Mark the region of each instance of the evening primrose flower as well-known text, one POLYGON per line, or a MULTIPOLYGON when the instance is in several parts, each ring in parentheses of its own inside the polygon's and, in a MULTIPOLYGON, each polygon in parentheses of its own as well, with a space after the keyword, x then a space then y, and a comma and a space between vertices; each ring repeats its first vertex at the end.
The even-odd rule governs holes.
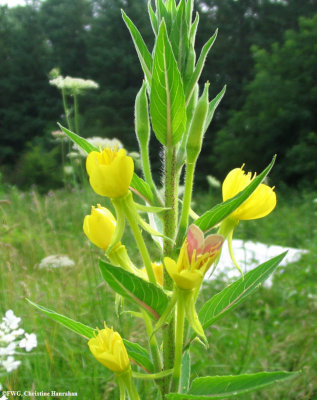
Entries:
POLYGON ((128 355, 122 339, 119 333, 114 331, 112 328, 108 328, 105 323, 105 329, 99 330, 97 335, 93 338, 88 341, 88 345, 94 357, 102 364, 109 369, 116 373, 119 373, 125 371, 130 367, 130 363, 128 355))
MULTIPOLYGON (((234 229, 238 224, 240 220, 247 220, 258 219, 264 217, 272 212, 276 205, 276 194, 272 188, 265 184, 260 184, 246 201, 241 205, 226 218, 222 222, 220 226, 219 233, 228 239, 228 245, 230 254, 233 262, 240 272, 242 272, 233 254, 232 241, 233 233, 234 229)), ((254 174, 252 178, 252 172, 245 173, 243 169, 244 165, 240 168, 236 168, 230 171, 223 182, 222 188, 223 202, 235 196, 247 187, 257 174, 254 174)))
POLYGON ((90 215, 86 215, 84 219, 83 228, 85 234, 90 241, 98 247, 106 251, 112 239, 116 226, 116 220, 112 213, 106 208, 98 204, 97 207, 92 206, 90 215))
MULTIPOLYGON (((260 184, 250 197, 229 216, 231 218, 238 220, 249 220, 262 218, 272 212, 276 205, 276 196, 274 189, 264 184, 260 184)), ((252 172, 244 173, 243 166, 240 168, 236 168, 230 171, 223 182, 222 188, 223 202, 233 197, 246 188, 255 177, 256 173, 252 178, 252 172)))
POLYGON ((223 243, 224 237, 220 235, 208 235, 205 240, 202 230, 195 225, 191 225, 188 230, 187 238, 185 240, 181 249, 177 262, 168 257, 164 257, 164 264, 169 274, 179 288, 189 290, 199 287, 205 274, 217 257, 223 243))
POLYGON ((90 152, 86 161, 86 169, 89 176, 90 185, 96 193, 102 196, 113 198, 117 198, 123 196, 128 192, 134 170, 134 163, 132 158, 126 155, 126 149, 117 150, 108 147, 99 152, 95 151, 90 152))

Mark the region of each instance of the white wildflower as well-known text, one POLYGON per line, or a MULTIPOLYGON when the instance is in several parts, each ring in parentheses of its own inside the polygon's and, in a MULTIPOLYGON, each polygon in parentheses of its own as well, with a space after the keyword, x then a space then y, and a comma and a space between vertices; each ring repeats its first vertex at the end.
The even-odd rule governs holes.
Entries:
POLYGON ((30 334, 26 333, 25 332, 25 337, 20 341, 19 346, 21 348, 26 348, 24 349, 28 352, 32 350, 33 348, 37 347, 37 338, 35 334, 33 333, 30 334))
POLYGON ((75 265, 75 262, 68 257, 69 256, 61 255, 51 255, 41 260, 39 267, 40 269, 55 268, 66 267, 70 267, 75 265))
POLYGON ((63 84, 64 78, 61 76, 59 76, 49 81, 50 85, 55 86, 59 89, 63 89, 63 84))
POLYGON ((7 356, 14 355, 16 347, 16 343, 15 342, 11 342, 7 347, 0 347, 0 357, 3 356, 7 356))
MULTIPOLYGON (((4 394, 0 399, 1 400, 8 400, 8 399, 4 394)), ((2 387, 0 383, 0 390, 2 390, 2 387)))
POLYGON ((15 360, 13 356, 9 356, 6 360, 0 360, 0 366, 4 367, 4 368, 8 373, 13 371, 17 369, 21 363, 21 361, 17 360, 15 360))
POLYGON ((18 327, 21 321, 21 318, 15 316, 13 310, 8 310, 3 317, 0 323, 0 376, 4 374, 1 372, 4 370, 8 373, 17 369, 22 362, 18 360, 15 360, 14 356, 20 354, 16 352, 17 345, 18 346, 25 349, 28 352, 37 346, 37 339, 34 333, 29 334, 25 333, 24 329, 18 327), (20 337, 24 334, 24 337, 20 337))
POLYGON ((12 330, 13 330, 17 329, 20 322, 21 322, 21 318, 15 316, 13 311, 12 310, 8 310, 3 318, 3 322, 12 330))
POLYGON ((49 81, 50 85, 56 86, 58 89, 70 91, 71 93, 75 93, 80 94, 83 90, 98 89, 99 87, 98 83, 92 80, 87 80, 80 78, 75 78, 68 76, 64 77, 60 76, 57 77, 49 81))
POLYGON ((99 87, 98 83, 92 80, 86 80, 79 78, 74 78, 69 76, 65 76, 63 84, 65 89, 83 90, 90 89, 98 89, 99 87))

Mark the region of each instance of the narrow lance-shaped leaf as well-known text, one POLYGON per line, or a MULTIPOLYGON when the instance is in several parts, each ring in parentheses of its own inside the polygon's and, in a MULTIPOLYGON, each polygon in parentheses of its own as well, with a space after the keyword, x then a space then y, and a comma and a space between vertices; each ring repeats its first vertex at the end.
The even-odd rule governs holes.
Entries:
POLYGON ((209 39, 203 47, 202 49, 198 60, 193 74, 192 74, 191 78, 187 83, 186 81, 185 91, 185 95, 186 103, 187 105, 190 100, 191 96, 196 83, 197 83, 201 74, 208 54, 217 36, 218 31, 217 29, 213 36, 209 39))
MULTIPOLYGON (((58 313, 35 303, 28 299, 27 300, 30 304, 42 312, 49 317, 62 325, 68 329, 78 334, 88 340, 94 337, 97 330, 90 327, 58 313)), ((123 341, 127 350, 129 357, 142 367, 146 369, 147 371, 152 372, 154 368, 152 363, 149 357, 149 352, 141 346, 139 344, 123 339, 123 341)))
POLYGON ((142 68, 146 78, 149 83, 151 82, 152 61, 152 57, 140 33, 131 20, 125 13, 122 9, 122 15, 125 22, 128 28, 135 46, 142 68))
POLYGON ((191 45, 194 47, 195 46, 195 42, 197 30, 198 25, 199 21, 199 14, 197 11, 195 19, 190 29, 190 37, 189 35, 191 45))
POLYGON ((296 372, 279 371, 275 372, 262 372, 251 374, 206 377, 196 378, 193 382, 188 394, 182 394, 172 393, 165 396, 169 400, 194 400, 225 399, 260 389, 269 385, 287 380, 294 377, 299 373, 296 372))
POLYGON ((67 136, 76 144, 87 153, 89 153, 93 151, 99 151, 99 150, 85 139, 81 137, 75 133, 64 127, 60 124, 58 122, 58 125, 67 136))
POLYGON ((255 291, 257 287, 261 284, 272 274, 288 252, 285 252, 269 260, 250 271, 238 280, 230 285, 226 288, 212 297, 212 298, 205 303, 199 312, 199 319, 203 327, 206 328, 222 317, 228 312, 231 311, 248 296, 255 291))
POLYGON ((238 208, 243 202, 247 200, 260 184, 270 171, 274 164, 276 157, 275 155, 271 162, 265 170, 250 182, 250 184, 242 191, 232 198, 222 203, 217 205, 210 210, 206 212, 196 220, 194 222, 200 229, 204 231, 208 231, 238 208))
POLYGON ((167 28, 170 32, 170 30, 172 26, 172 16, 168 11, 163 0, 156 0, 156 12, 158 19, 160 25, 163 19, 164 19, 166 23, 167 28))
POLYGON ((185 14, 185 0, 181 0, 178 6, 177 11, 177 15, 173 24, 170 37, 174 55, 180 72, 183 72, 185 67, 186 58, 188 47, 188 28, 186 23, 185 14))
POLYGON ((166 146, 170 146, 176 144, 181 138, 184 132, 186 124, 186 113, 184 93, 182 81, 167 33, 164 19, 160 26, 159 33, 157 39, 154 55, 152 81, 150 102, 150 106, 152 125, 154 132, 161 143, 166 146))
POLYGON ((149 0, 148 3, 148 12, 150 19, 152 28, 155 35, 156 36, 158 32, 158 22, 156 14, 155 14, 151 4, 151 0, 149 0))
POLYGON ((102 275, 105 280, 115 292, 131 301, 146 310, 152 318, 159 319, 160 316, 164 311, 168 303, 168 297, 162 289, 155 285, 131 273, 124 270, 120 267, 115 266, 102 260, 99 260, 99 264, 102 275))
POLYGON ((194 6, 194 0, 187 0, 186 5, 186 20, 188 27, 191 27, 192 17, 193 10, 194 6))

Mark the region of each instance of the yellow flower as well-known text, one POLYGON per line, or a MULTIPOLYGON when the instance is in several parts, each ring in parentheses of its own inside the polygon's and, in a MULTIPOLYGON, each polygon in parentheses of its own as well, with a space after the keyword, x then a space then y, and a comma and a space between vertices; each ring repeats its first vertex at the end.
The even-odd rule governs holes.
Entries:
POLYGON ((105 329, 99 330, 97 335, 93 338, 88 341, 88 345, 94 357, 102 364, 114 372, 121 372, 125 371, 129 368, 130 364, 129 358, 125 347, 122 339, 119 333, 112 330, 112 328, 108 328, 105 323, 105 329))
POLYGON ((202 231, 195 225, 190 225, 187 236, 184 242, 179 255, 177 262, 168 257, 164 257, 164 264, 169 274, 176 284, 180 289, 190 290, 200 286, 203 278, 208 269, 215 260, 220 250, 224 240, 223 236, 219 235, 210 235, 205 239, 202 231))
POLYGON ((90 152, 86 161, 86 169, 89 176, 90 184, 95 192, 100 195, 112 198, 121 197, 127 193, 131 182, 134 170, 134 166, 133 159, 126 155, 126 151, 123 149, 118 150, 116 149, 106 148, 100 152, 94 151, 90 152))
MULTIPOLYGON (((260 184, 247 200, 230 215, 230 218, 233 218, 237 220, 248 220, 261 218, 272 212, 276 205, 276 196, 274 189, 264 184, 260 184)), ((255 176, 255 173, 252 179, 251 171, 245 174, 243 167, 239 168, 235 168, 229 172, 224 181, 222 186, 223 202, 233 197, 246 188, 255 176)))
POLYGON ((88 238, 92 243, 106 251, 110 243, 114 233, 116 226, 116 220, 112 214, 108 209, 103 207, 99 203, 96 208, 92 206, 90 215, 86 215, 84 219, 83 228, 84 232, 88 238))

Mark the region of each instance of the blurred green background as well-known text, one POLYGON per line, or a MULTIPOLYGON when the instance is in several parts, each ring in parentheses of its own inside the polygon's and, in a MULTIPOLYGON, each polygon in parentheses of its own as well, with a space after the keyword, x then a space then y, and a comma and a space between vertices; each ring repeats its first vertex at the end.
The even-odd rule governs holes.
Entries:
MULTIPOLYGON (((141 68, 129 34, 121 18, 121 7, 131 17, 141 32, 148 46, 152 48, 153 36, 146 10, 146 0, 45 0, 28 2, 24 7, 0 7, 0 162, 3 179, 24 188, 36 183, 44 191, 61 185, 62 177, 57 171, 60 161, 60 152, 56 151, 50 132, 57 129, 56 121, 65 124, 60 93, 48 83, 51 68, 58 67, 62 75, 94 80, 100 84, 99 90, 89 92, 80 99, 80 127, 82 136, 118 137, 130 151, 138 149, 133 126, 135 96, 142 83, 141 68), (45 152, 45 161, 40 155, 45 152)), ((195 2, 195 8, 201 13, 196 46, 198 51, 214 31, 219 28, 218 38, 208 58, 201 81, 210 80, 212 98, 227 84, 227 92, 206 135, 204 149, 198 166, 201 185, 205 184, 204 175, 211 174, 222 179, 228 170, 245 162, 249 170, 262 170, 274 154, 278 153, 278 161, 271 176, 275 183, 283 181, 288 186, 317 187, 316 169, 317 165, 317 121, 316 117, 317 93, 317 0, 208 0, 195 2)), ((151 143, 151 153, 156 156, 159 145, 154 138, 151 143)), ((154 155, 153 162, 159 162, 154 155)))

